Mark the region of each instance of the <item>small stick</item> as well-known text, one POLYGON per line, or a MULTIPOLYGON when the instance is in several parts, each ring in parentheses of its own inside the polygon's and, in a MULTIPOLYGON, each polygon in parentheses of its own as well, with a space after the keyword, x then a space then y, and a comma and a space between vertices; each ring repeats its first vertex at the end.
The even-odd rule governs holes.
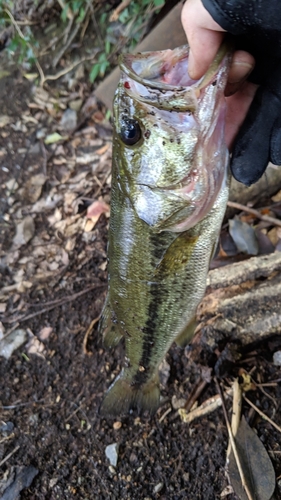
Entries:
POLYGON ((6 441, 15 437, 15 434, 14 433, 10 434, 11 435, 5 437, 1 439, 0 440, 0 444, 1 444, 6 441))
POLYGON ((217 388, 219 394, 221 398, 223 411, 230 440, 235 459, 239 473, 242 485, 247 495, 249 500, 254 500, 253 496, 251 494, 247 485, 246 481, 240 460, 237 450, 235 442, 229 422, 225 405, 224 398, 221 388, 216 377, 214 377, 217 388))
POLYGON ((207 384, 208 383, 204 380, 200 380, 200 382, 195 386, 193 388, 184 406, 185 411, 188 413, 191 409, 203 391, 207 384))
POLYGON ((60 71, 54 75, 46 75, 44 78, 43 85, 46 81, 51 80, 56 80, 60 78, 71 71, 77 66, 86 61, 94 59, 96 56, 96 51, 95 54, 90 55, 92 56, 85 57, 77 61, 66 68, 60 71))
POLYGON ((88 338, 93 329, 94 325, 99 321, 100 317, 100 314, 99 316, 92 320, 88 328, 84 337, 82 347, 83 345, 83 352, 84 354, 88 354, 87 348, 87 344, 88 338))
MULTIPOLYGON (((208 399, 202 403, 199 407, 188 413, 186 411, 183 407, 178 410, 178 413, 180 417, 184 423, 190 423, 195 419, 206 415, 214 411, 222 405, 222 402, 219 394, 208 399)), ((226 396, 230 395, 232 391, 232 389, 231 388, 226 391, 226 396)))
MULTIPOLYGON (((241 417, 242 401, 242 394, 240 386, 237 377, 234 381, 233 386, 233 402, 232 407, 231 428, 232 432, 234 437, 235 437, 238 431, 239 426, 241 417)), ((231 450, 231 442, 229 441, 227 452, 227 462, 228 462, 231 450)))
POLYGON ((120 13, 130 4, 130 0, 123 0, 113 12, 110 17, 109 20, 111 22, 117 21, 120 13))
POLYGON ((265 215, 259 214, 261 213, 257 210, 241 204, 239 203, 228 201, 227 206, 228 204, 228 207, 237 209, 241 211, 247 212, 253 215, 263 221, 271 223, 273 225, 281 227, 281 222, 279 219, 275 218, 265 215))
POLYGON ((8 460, 9 460, 11 456, 17 452, 19 450, 20 446, 18 446, 20 445, 16 446, 14 450, 7 455, 0 463, 0 467, 8 460))
MULTIPOLYGON (((52 65, 54 69, 55 68, 60 60, 62 58, 66 51, 69 47, 77 34, 80 28, 80 23, 77 22, 70 33, 70 35, 68 39, 56 56, 54 57, 52 65)), ((85 10, 85 16, 88 11, 88 5, 85 10)))
POLYGON ((27 320, 42 314, 55 308, 56 307, 72 301, 79 297, 96 288, 98 289, 106 286, 106 284, 98 285, 100 286, 95 285, 91 286, 75 294, 69 296, 64 299, 62 299, 58 302, 54 301, 54 303, 49 306, 44 308, 39 311, 37 311, 26 316, 23 315, 17 318, 13 319, 12 318, 6 319, 2 319, 3 324, 4 323, 14 323, 12 322, 16 321, 19 323, 27 320))
POLYGON ((161 423, 165 418, 172 410, 170 406, 159 419, 159 423, 161 423))
POLYGON ((281 428, 265 414, 244 395, 243 396, 243 397, 248 404, 263 418, 267 421, 281 433, 281 428))

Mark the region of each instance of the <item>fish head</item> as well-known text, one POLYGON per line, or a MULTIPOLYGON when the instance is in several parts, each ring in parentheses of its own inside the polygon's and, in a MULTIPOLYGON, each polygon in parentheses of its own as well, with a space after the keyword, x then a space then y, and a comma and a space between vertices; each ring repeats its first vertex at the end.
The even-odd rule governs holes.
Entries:
POLYGON ((121 76, 114 100, 114 160, 117 170, 117 178, 118 184, 130 201, 140 219, 148 224, 157 232, 165 230, 180 232, 189 229, 205 216, 213 205, 225 179, 228 154, 224 140, 224 128, 225 106, 224 92, 230 56, 227 48, 223 48, 204 77, 198 81, 191 80, 188 74, 188 64, 189 48, 185 46, 178 49, 132 55, 123 55, 120 62, 121 76))

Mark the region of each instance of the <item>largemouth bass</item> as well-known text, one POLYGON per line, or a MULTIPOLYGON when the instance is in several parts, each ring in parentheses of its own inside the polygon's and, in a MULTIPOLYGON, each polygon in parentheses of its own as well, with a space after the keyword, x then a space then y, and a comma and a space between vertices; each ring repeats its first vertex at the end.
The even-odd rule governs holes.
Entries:
POLYGON ((100 412, 104 415, 120 415, 136 408, 139 413, 147 411, 151 414, 157 410, 160 396, 158 374, 159 365, 174 341, 181 345, 186 344, 193 334, 196 309, 204 294, 209 264, 215 248, 228 197, 228 153, 224 138, 225 99, 224 94, 230 57, 228 47, 223 45, 205 76, 199 81, 192 81, 188 75, 188 46, 165 51, 122 56, 120 64, 122 75, 115 95, 111 208, 108 251, 108 293, 100 325, 105 346, 115 346, 121 338, 125 337, 125 356, 124 367, 105 395, 100 412))

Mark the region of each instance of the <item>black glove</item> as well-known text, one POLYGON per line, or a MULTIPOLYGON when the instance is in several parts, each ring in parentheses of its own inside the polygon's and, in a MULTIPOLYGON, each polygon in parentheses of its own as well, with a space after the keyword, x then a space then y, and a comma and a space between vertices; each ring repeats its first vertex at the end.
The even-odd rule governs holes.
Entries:
POLYGON ((269 161, 281 166, 281 9, 280 0, 201 0, 204 6, 219 25, 224 29, 234 35, 235 48, 248 51, 255 57, 256 65, 249 78, 252 82, 260 85, 247 115, 235 140, 230 167, 233 175, 237 180, 249 186, 258 180, 264 172, 269 161))

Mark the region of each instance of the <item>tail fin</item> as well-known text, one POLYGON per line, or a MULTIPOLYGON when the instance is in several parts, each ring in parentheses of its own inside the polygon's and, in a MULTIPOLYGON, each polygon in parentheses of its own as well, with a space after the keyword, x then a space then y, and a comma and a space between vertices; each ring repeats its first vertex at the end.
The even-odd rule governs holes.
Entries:
POLYGON ((153 415, 157 410, 159 405, 160 395, 158 376, 141 385, 132 384, 126 375, 126 371, 122 370, 120 374, 109 388, 100 407, 100 414, 105 417, 114 417, 130 413, 131 410, 137 410, 139 415, 146 413, 153 415))

